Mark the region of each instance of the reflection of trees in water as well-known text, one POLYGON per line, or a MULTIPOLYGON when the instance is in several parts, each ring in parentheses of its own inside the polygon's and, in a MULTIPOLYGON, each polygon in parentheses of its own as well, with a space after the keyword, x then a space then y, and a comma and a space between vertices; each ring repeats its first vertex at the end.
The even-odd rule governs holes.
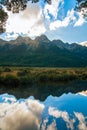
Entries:
POLYGON ((44 84, 32 85, 26 86, 22 87, 24 86, 14 87, 10 86, 12 87, 5 87, 7 86, 0 87, 0 94, 5 93, 13 94, 14 95, 18 98, 22 98, 20 97, 26 98, 30 96, 33 96, 37 99, 44 100, 50 95, 56 96, 60 96, 64 93, 66 93, 70 92, 75 93, 80 92, 84 90, 87 90, 87 81, 74 81, 76 82, 65 84, 58 84, 60 85, 56 84, 44 84))

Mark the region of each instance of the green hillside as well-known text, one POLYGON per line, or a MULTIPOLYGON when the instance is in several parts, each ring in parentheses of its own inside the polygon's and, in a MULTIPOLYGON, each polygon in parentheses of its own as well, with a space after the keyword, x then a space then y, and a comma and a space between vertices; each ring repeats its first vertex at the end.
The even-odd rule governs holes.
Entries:
POLYGON ((7 42, 6 41, 0 40, 0 65, 3 66, 18 66, 43 67, 83 67, 87 66, 87 47, 84 47, 75 43, 71 44, 61 42, 63 41, 58 40, 50 41, 46 36, 42 35, 43 36, 38 37, 34 40, 29 39, 31 38, 18 37, 16 40, 7 42))

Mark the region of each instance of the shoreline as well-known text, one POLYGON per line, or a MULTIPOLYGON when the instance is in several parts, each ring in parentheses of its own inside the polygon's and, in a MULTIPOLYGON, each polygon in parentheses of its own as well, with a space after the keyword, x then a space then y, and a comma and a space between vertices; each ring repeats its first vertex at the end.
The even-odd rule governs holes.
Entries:
POLYGON ((56 83, 60 84, 60 83, 64 84, 68 84, 70 82, 76 81, 78 80, 83 81, 87 81, 87 68, 38 68, 40 67, 36 68, 32 68, 28 67, 27 68, 23 67, 0 67, 0 85, 5 86, 3 85, 17 87, 17 86, 32 85, 40 83, 47 83, 51 84, 52 83, 56 83))

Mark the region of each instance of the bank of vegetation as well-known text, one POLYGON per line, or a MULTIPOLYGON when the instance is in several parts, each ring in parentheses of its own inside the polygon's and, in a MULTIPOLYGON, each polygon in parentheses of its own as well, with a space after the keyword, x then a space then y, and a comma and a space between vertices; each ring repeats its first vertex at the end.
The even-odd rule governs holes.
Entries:
POLYGON ((71 82, 75 80, 87 80, 87 68, 37 68, 21 67, 0 67, 0 85, 15 86, 26 85, 40 83, 66 83, 71 82))

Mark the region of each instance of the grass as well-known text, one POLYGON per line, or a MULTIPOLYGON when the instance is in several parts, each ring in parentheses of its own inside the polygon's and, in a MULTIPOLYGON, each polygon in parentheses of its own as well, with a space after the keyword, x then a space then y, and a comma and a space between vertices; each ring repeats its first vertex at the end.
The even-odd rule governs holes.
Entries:
POLYGON ((4 85, 13 86, 26 85, 40 83, 66 83, 71 82, 75 80, 87 80, 87 68, 38 68, 22 67, 0 67, 0 84, 4 85))

